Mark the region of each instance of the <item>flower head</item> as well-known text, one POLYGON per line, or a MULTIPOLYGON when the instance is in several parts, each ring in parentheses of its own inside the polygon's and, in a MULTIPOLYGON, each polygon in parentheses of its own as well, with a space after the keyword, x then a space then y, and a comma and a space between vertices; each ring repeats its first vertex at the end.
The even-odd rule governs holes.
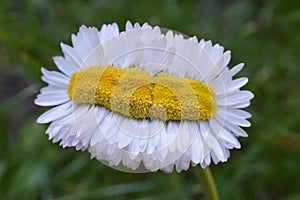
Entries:
POLYGON ((64 147, 74 147, 78 150, 88 150, 92 157, 105 162, 110 166, 124 166, 130 170, 139 171, 155 171, 161 169, 167 171, 172 171, 175 165, 177 171, 187 170, 191 164, 194 166, 200 164, 203 168, 211 164, 211 160, 215 163, 227 161, 230 155, 229 149, 241 147, 237 137, 244 137, 248 135, 241 127, 251 126, 247 119, 252 116, 241 108, 249 107, 253 94, 249 91, 239 89, 247 83, 247 78, 232 79, 243 67, 242 63, 229 70, 228 65, 231 54, 218 44, 214 45, 209 41, 202 40, 198 41, 196 37, 185 39, 182 35, 168 31, 164 35, 159 27, 151 27, 146 23, 141 26, 137 23, 133 25, 127 22, 125 31, 120 32, 117 24, 103 25, 100 31, 93 27, 81 26, 77 35, 72 35, 73 47, 60 44, 65 57, 54 57, 54 61, 60 72, 47 70, 42 67, 42 80, 49 84, 43 88, 35 101, 38 106, 56 106, 47 111, 38 118, 37 123, 51 123, 46 132, 54 142, 59 142, 64 147))

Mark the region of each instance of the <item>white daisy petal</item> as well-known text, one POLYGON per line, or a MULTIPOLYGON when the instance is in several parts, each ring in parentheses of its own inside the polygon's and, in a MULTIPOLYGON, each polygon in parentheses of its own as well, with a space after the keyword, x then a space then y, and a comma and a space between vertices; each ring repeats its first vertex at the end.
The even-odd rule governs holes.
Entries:
POLYGON ((218 105, 221 106, 232 106, 238 104, 239 104, 250 101, 254 96, 251 92, 247 91, 238 91, 236 92, 228 95, 222 96, 218 96, 216 97, 218 101, 218 105))
POLYGON ((220 87, 218 88, 214 88, 215 90, 216 95, 220 95, 224 94, 223 89, 224 86, 225 88, 225 94, 228 94, 234 92, 243 86, 248 82, 248 78, 242 77, 244 78, 239 78, 229 82, 225 85, 220 85, 220 87))
POLYGON ((126 26, 125 30, 128 31, 134 28, 133 27, 133 26, 131 22, 129 21, 127 21, 126 24, 126 26))
POLYGON ((237 139, 229 132, 225 128, 223 123, 221 123, 215 119, 211 119, 211 121, 214 121, 214 130, 215 138, 218 140, 222 140, 227 143, 229 143, 235 148, 240 148, 240 145, 237 139))
POLYGON ((44 75, 43 74, 42 79, 45 83, 46 82, 51 85, 61 86, 64 85, 66 86, 69 82, 69 78, 62 74, 58 72, 54 71, 49 71, 46 69, 42 67, 41 70, 44 75))
POLYGON ((119 34, 119 30, 117 25, 115 22, 114 24, 104 25, 101 27, 101 32, 100 30, 99 35, 101 43, 102 43, 119 34))
POLYGON ((221 72, 229 63, 231 58, 231 52, 230 51, 226 51, 223 55, 223 60, 222 58, 223 62, 222 67, 220 69, 221 72))
POLYGON ((66 59, 60 56, 57 56, 53 57, 53 60, 56 65, 60 71, 61 71, 68 76, 72 75, 73 73, 77 71, 77 68, 73 67, 73 65, 67 62, 66 59))
POLYGON ((65 103, 69 101, 69 98, 67 94, 54 94, 56 95, 51 94, 47 95, 43 94, 39 94, 35 100, 35 104, 42 106, 50 106, 59 105, 65 103))
POLYGON ((49 127, 46 131, 46 132, 48 135, 50 140, 54 138, 59 132, 63 127, 64 126, 56 126, 52 127, 49 127))
POLYGON ((61 48, 64 54, 64 56, 66 60, 75 70, 75 71, 79 71, 77 70, 81 69, 82 65, 82 61, 77 53, 74 48, 70 47, 70 46, 63 43, 61 43, 61 48))
POLYGON ((66 92, 66 87, 57 86, 53 85, 49 85, 49 86, 41 88, 40 93, 43 94, 47 95, 54 94, 54 95, 57 94, 62 94, 66 92))
POLYGON ((229 115, 234 116, 245 119, 247 119, 251 117, 251 114, 245 111, 239 109, 231 108, 225 108, 227 109, 221 108, 219 108, 219 112, 221 112, 222 109, 224 109, 224 112, 225 112, 229 115))
POLYGON ((103 57, 104 59, 103 52, 103 51, 100 44, 100 39, 98 36, 98 31, 96 28, 92 27, 81 26, 77 35, 72 35, 72 42, 74 46, 74 50, 76 51, 78 56, 79 56, 81 61, 82 67, 86 67, 93 66, 98 64, 102 61, 104 64, 103 57))
POLYGON ((230 80, 232 80, 232 77, 238 73, 244 66, 244 64, 242 63, 237 65, 231 69, 220 74, 220 77, 221 75, 223 81, 225 82, 229 79, 230 80))
POLYGON ((65 116, 71 114, 72 110, 71 108, 72 104, 71 102, 67 102, 67 103, 61 105, 53 108, 42 114, 37 120, 38 123, 48 123, 52 121, 56 120, 65 116))

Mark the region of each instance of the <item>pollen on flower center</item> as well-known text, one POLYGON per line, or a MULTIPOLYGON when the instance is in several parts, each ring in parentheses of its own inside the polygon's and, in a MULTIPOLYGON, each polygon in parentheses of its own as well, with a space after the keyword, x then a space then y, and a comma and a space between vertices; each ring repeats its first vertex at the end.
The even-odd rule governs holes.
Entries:
POLYGON ((137 119, 154 118, 165 121, 174 120, 207 120, 213 117, 217 111, 217 107, 213 90, 207 85, 199 81, 186 78, 179 78, 175 76, 167 74, 160 74, 153 76, 139 68, 133 67, 122 69, 112 66, 96 66, 84 69, 75 73, 71 76, 68 88, 68 92, 69 98, 78 104, 89 104, 103 106, 113 111, 129 117, 132 117, 137 119))

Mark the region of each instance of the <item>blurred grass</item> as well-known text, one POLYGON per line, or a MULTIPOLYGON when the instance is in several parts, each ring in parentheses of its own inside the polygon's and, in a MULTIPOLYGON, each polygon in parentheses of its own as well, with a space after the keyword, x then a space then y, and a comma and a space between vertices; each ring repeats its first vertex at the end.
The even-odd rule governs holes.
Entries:
POLYGON ((61 54, 59 42, 70 43, 70 35, 77 32, 81 24, 91 25, 99 27, 104 23, 117 22, 123 31, 127 19, 173 29, 191 35, 196 35, 200 38, 210 39, 215 43, 219 43, 232 51, 231 67, 240 62, 245 62, 246 66, 239 76, 248 76, 251 82, 245 87, 256 94, 249 111, 253 114, 252 127, 247 129, 249 137, 241 140, 243 150, 233 150, 228 163, 211 166, 222 199, 283 199, 292 200, 300 199, 299 189, 300 185, 300 135, 300 77, 299 57, 300 39, 300 6, 298 1, 269 0, 265 1, 178 1, 174 0, 154 1, 115 1, 69 1, 2 0, 0 4, 0 59, 1 63, 0 88, 0 199, 120 199, 175 199, 180 198, 201 199, 203 196, 193 170, 177 174, 152 173, 148 174, 127 174, 109 168, 95 160, 90 160, 87 152, 77 152, 73 149, 61 149, 58 144, 52 144, 44 133, 46 126, 36 125, 35 120, 43 109, 35 107, 33 103, 36 83, 40 83, 40 66, 56 69, 50 57, 61 54))

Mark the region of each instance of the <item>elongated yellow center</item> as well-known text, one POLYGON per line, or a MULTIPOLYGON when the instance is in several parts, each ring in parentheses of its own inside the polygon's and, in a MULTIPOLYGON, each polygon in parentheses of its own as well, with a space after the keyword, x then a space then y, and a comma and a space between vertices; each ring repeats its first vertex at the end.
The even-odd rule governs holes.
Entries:
POLYGON ((68 88, 68 92, 69 98, 78 104, 87 104, 104 106, 112 111, 119 113, 126 116, 138 119, 153 118, 159 119, 164 121, 175 120, 207 120, 213 117, 217 110, 214 92, 209 86, 199 81, 186 78, 179 78, 175 76, 167 74, 160 74, 153 76, 146 72, 138 68, 133 67, 122 69, 112 66, 95 66, 89 68, 83 69, 75 73, 71 76, 68 88))

